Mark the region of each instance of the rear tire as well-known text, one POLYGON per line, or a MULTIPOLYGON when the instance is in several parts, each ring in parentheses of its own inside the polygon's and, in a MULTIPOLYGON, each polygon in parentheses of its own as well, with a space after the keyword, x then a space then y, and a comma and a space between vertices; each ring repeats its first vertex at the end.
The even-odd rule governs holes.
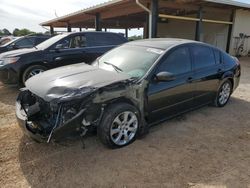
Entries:
POLYGON ((118 148, 123 147, 130 144, 135 141, 136 138, 139 131, 140 125, 139 111, 133 106, 129 104, 125 103, 117 103, 109 106, 105 111, 101 122, 97 129, 97 132, 98 136, 103 144, 111 148, 118 148))
POLYGON ((224 107, 228 102, 232 93, 232 84, 230 80, 226 80, 220 87, 217 93, 216 98, 214 104, 217 107, 224 107))
POLYGON ((33 76, 38 74, 47 70, 48 69, 44 66, 40 65, 34 65, 29 67, 23 72, 22 77, 22 84, 25 85, 25 82, 30 78, 33 76))

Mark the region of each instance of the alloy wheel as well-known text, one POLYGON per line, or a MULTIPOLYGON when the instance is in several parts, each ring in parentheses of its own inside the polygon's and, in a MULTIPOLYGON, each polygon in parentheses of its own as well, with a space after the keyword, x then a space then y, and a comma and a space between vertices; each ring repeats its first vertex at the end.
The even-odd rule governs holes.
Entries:
POLYGON ((112 141, 117 145, 121 146, 129 143, 135 137, 138 127, 138 119, 134 112, 128 111, 126 111, 121 113, 117 116, 116 116, 112 123, 110 130, 110 136, 112 141))
POLYGON ((220 105, 222 105, 226 104, 229 99, 231 92, 231 87, 229 83, 227 82, 225 82, 221 88, 221 90, 219 94, 219 98, 218 98, 220 105))
POLYGON ((42 69, 34 69, 31 71, 30 72, 27 76, 26 80, 34 76, 43 72, 45 71, 42 69))

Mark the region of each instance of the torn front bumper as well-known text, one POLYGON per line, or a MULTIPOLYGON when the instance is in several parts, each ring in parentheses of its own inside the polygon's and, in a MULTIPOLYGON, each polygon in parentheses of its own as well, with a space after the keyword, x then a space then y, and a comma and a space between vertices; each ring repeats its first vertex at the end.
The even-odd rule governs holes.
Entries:
MULTIPOLYGON (((25 134, 37 141, 42 142, 50 141, 49 140, 49 136, 51 133, 52 137, 50 138, 56 141, 60 141, 67 138, 68 137, 75 136, 77 133, 79 136, 79 129, 80 131, 85 110, 86 109, 82 109, 68 120, 61 124, 55 127, 54 128, 55 124, 53 124, 43 118, 40 118, 44 115, 39 111, 37 111, 35 116, 30 118, 27 114, 26 110, 24 110, 21 102, 19 98, 19 96, 16 102, 16 115, 18 122, 19 125, 25 134)), ((63 114, 60 114, 59 118, 63 118, 62 117, 63 114)))
POLYGON ((41 142, 43 142, 49 137, 43 136, 39 133, 39 129, 37 124, 34 122, 28 121, 27 115, 26 114, 24 110, 23 110, 19 101, 17 101, 16 104, 16 116, 19 126, 23 131, 24 133, 35 140, 41 142))

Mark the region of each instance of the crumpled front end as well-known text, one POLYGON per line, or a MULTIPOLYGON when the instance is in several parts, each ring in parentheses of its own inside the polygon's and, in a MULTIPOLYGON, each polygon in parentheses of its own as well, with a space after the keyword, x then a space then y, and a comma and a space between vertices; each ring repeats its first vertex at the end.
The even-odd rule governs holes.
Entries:
POLYGON ((123 80, 125 81, 116 82, 101 88, 87 87, 72 89, 66 89, 62 92, 57 92, 62 90, 62 88, 53 93, 51 92, 42 98, 38 96, 33 92, 27 89, 22 90, 17 98, 16 111, 16 115, 20 126, 28 135, 35 139, 40 141, 61 140, 71 136, 75 136, 77 135, 83 137, 89 129, 94 129, 99 125, 103 115, 104 110, 111 104, 118 102, 127 102, 135 106, 139 110, 142 124, 140 127, 139 135, 142 135, 147 132, 147 125, 144 117, 148 114, 144 114, 145 108, 144 104, 145 90, 148 82, 144 81, 139 84, 132 80, 123 80))
MULTIPOLYGON (((17 98, 16 107, 16 115, 20 126, 24 131, 27 134, 36 140, 41 141, 46 141, 48 142, 52 139, 59 140, 66 137, 74 135, 77 133, 78 135, 85 131, 85 127, 89 125, 88 120, 93 122, 93 115, 98 117, 99 110, 94 111, 96 112, 91 112, 92 117, 87 117, 91 110, 87 110, 89 106, 88 104, 90 100, 86 99, 86 100, 79 99, 71 100, 66 100, 62 102, 56 101, 47 102, 41 98, 32 93, 28 90, 22 90, 17 98), (85 114, 85 118, 83 117, 85 114)), ((91 98, 91 96, 84 96, 87 98, 91 98)))

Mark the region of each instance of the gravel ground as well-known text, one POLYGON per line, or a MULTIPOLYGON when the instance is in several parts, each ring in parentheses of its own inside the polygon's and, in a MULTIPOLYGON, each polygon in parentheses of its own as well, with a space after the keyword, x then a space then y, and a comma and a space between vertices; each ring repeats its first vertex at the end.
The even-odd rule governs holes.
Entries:
POLYGON ((205 107, 161 124, 150 129, 150 133, 144 138, 136 141, 131 145, 122 149, 112 150, 108 149, 101 144, 95 135, 89 136, 85 139, 86 148, 82 149, 81 141, 68 141, 63 144, 39 144, 24 136, 16 122, 14 111, 15 100, 18 90, 0 85, 0 187, 193 187, 215 187, 250 188, 250 59, 242 59, 242 77, 240 86, 233 95, 229 103, 225 108, 205 107))

